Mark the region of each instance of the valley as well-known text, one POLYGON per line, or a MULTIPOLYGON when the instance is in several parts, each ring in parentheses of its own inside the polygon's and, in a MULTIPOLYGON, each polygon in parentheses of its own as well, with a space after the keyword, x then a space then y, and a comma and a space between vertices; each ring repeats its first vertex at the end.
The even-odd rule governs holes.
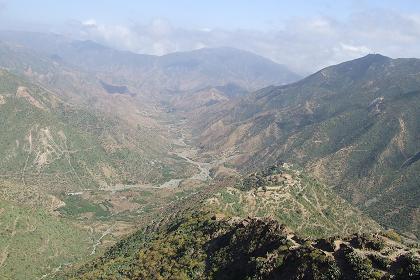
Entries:
MULTIPOLYGON (((92 154, 94 148, 70 151, 66 144, 71 145, 73 139, 58 135, 58 139, 53 128, 49 131, 41 130, 41 143, 46 151, 42 168, 34 168, 33 163, 37 164, 39 155, 32 157, 38 144, 36 128, 30 129, 27 139, 19 140, 19 146, 27 141, 27 146, 22 157, 20 172, 6 172, 1 174, 1 203, 12 204, 7 208, 2 206, 2 217, 16 215, 9 224, 2 218, 3 224, 6 228, 3 234, 4 246, 1 262, 1 275, 8 278, 23 278, 36 275, 40 279, 49 279, 62 270, 80 261, 95 257, 103 253, 105 249, 123 237, 151 223, 162 215, 162 211, 171 205, 188 201, 190 197, 195 196, 211 181, 210 170, 223 162, 223 160, 204 161, 198 156, 196 148, 186 143, 186 126, 174 120, 168 122, 169 117, 159 121, 161 130, 167 131, 170 139, 168 143, 168 155, 188 168, 189 172, 179 175, 165 175, 166 180, 152 180, 146 183, 131 184, 123 182, 106 185, 87 184, 90 177, 80 173, 77 167, 78 153, 92 154), (14 252, 25 252, 21 248, 30 248, 45 257, 51 254, 41 247, 46 246, 53 250, 51 242, 64 242, 57 244, 63 251, 46 260, 39 258, 44 265, 40 265, 36 262, 32 263, 14 252), (21 223, 21 217, 26 217, 30 211, 39 211, 44 214, 43 227, 36 226, 37 220, 27 222, 32 229, 17 231, 13 229, 21 223), (28 234, 32 236, 41 235, 52 240, 45 245, 39 245, 28 238, 28 234), (46 172, 49 166, 53 166, 64 157, 65 171, 46 172), (53 231, 49 237, 49 227, 59 227, 73 235, 73 239, 62 233, 53 231), (24 264, 28 267, 18 273, 13 268, 24 264), (70 176, 69 185, 63 184, 63 178, 70 176), (74 252, 70 250, 74 247, 80 248, 74 252)), ((11 102, 11 97, 6 97, 7 102, 11 102)), ((16 153, 16 147, 10 156, 16 153)), ((35 106, 36 110, 44 110, 35 106)))
POLYGON ((351 270, 372 277, 398 275, 418 266, 419 198, 418 179, 419 163, 418 158, 420 63, 418 59, 393 59, 379 55, 371 55, 323 69, 303 79, 282 65, 252 53, 231 48, 207 48, 158 56, 119 51, 91 41, 75 41, 63 36, 21 32, 0 32, 0 277, 7 279, 134 279, 172 279, 168 275, 177 275, 174 279, 213 279, 233 272, 228 268, 246 265, 253 268, 246 275, 310 275, 327 272, 336 277, 351 270), (294 261, 302 264, 302 271, 292 265, 294 261), (163 266, 159 272, 152 270, 157 265, 163 266))

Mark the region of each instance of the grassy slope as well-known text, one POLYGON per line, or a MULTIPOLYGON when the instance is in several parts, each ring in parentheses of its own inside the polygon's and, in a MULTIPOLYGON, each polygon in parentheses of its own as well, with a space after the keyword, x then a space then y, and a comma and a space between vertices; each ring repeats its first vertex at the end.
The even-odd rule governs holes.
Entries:
POLYGON ((38 208, 28 207, 0 200, 0 218, 1 222, 0 231, 0 278, 5 279, 33 279, 46 273, 50 273, 61 265, 80 260, 82 256, 87 255, 91 249, 92 241, 88 231, 80 228, 67 221, 55 217, 45 211, 38 208))
MULTIPOLYGON (((269 182, 258 187, 251 186, 250 190, 239 190, 250 184, 239 183, 234 187, 217 187, 209 191, 202 190, 182 203, 175 206, 162 214, 162 220, 155 222, 122 240, 112 247, 99 259, 71 269, 70 274, 57 274, 56 279, 66 279, 72 275, 76 279, 96 279, 100 277, 107 279, 129 279, 138 277, 143 279, 212 279, 224 271, 231 273, 237 268, 229 269, 229 262, 236 258, 247 259, 249 252, 240 250, 236 245, 224 249, 212 256, 207 249, 213 242, 214 236, 229 229, 236 222, 227 222, 215 223, 218 219, 237 221, 247 217, 272 218, 271 223, 283 223, 303 237, 321 237, 343 235, 359 232, 376 232, 381 229, 376 223, 361 214, 333 193, 330 189, 286 165, 269 175, 281 174, 290 180, 280 184, 269 182), (197 213, 197 208, 204 212, 197 213)), ((273 236, 268 235, 262 223, 260 227, 256 227, 252 237, 238 234, 236 238, 255 238, 260 241, 259 246, 266 241, 270 243, 273 236)), ((284 240, 284 244, 293 245, 292 241, 284 240)), ((268 232, 276 235, 275 231, 268 232)))
MULTIPOLYGON (((208 200, 208 204, 216 210, 229 215, 238 216, 245 218, 249 216, 254 217, 271 217, 286 225, 302 236, 316 238, 330 236, 340 234, 340 235, 349 234, 357 232, 367 232, 379 230, 380 226, 363 214, 333 192, 329 187, 310 177, 285 165, 282 169, 281 174, 290 178, 279 184, 274 184, 243 190, 231 187, 223 190, 218 193, 212 198, 208 200)), ((259 176, 257 172, 257 177, 263 178, 263 175, 259 176)))

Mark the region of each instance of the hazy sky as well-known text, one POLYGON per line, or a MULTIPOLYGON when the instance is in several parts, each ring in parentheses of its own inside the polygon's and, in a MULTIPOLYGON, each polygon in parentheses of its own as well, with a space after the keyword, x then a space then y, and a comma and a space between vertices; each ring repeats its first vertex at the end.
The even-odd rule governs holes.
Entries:
POLYGON ((79 39, 91 39, 121 49, 129 50, 140 53, 159 54, 207 47, 228 46, 246 49, 287 65, 297 72, 308 73, 328 65, 375 52, 394 57, 420 57, 420 1, 414 0, 364 0, 307 1, 243 0, 210 0, 136 1, 120 0, 116 1, 82 0, 62 1, 54 0, 0 0, 0 28, 61 33, 79 39))

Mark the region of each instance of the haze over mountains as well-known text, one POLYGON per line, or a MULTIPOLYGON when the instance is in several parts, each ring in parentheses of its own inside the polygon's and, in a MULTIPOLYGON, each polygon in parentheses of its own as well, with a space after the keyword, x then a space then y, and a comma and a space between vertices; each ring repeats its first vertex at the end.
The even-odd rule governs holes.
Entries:
POLYGON ((0 273, 12 279, 42 278, 51 279, 127 279, 176 275, 175 279, 219 279, 225 270, 232 278, 238 266, 254 267, 239 278, 274 279, 279 275, 286 275, 291 279, 331 273, 331 279, 346 279, 348 271, 371 277, 415 274, 419 264, 416 244, 420 229, 419 188, 420 154, 420 59, 394 59, 374 54, 323 69, 303 79, 285 66, 248 52, 231 48, 208 48, 159 56, 145 55, 116 50, 91 41, 76 41, 60 35, 24 32, 2 31, 0 35, 0 215, 7 217, 0 241, 0 273), (286 263, 297 261, 306 265, 304 271, 282 265, 284 259, 286 263), (318 248, 321 238, 330 238, 334 248, 318 248), (35 253, 39 262, 31 263, 26 256, 25 246, 35 253), (267 244, 255 247, 255 230, 267 244), (240 241, 238 251, 233 244, 236 237, 248 241, 250 248, 240 241), (62 227, 80 238, 71 238, 55 228, 62 227), (29 234, 37 236, 37 242, 30 241, 29 234), (68 238, 75 246, 64 246, 68 238), (379 258, 387 265, 376 265, 379 258), (349 241, 357 238, 358 246, 349 241))
POLYGON ((297 80, 299 76, 285 67, 260 56, 233 48, 224 48, 202 49, 194 51, 177 53, 160 56, 144 55, 112 49, 90 41, 75 41, 59 35, 22 32, 0 32, 0 37, 7 41, 36 51, 42 54, 84 70, 94 72, 109 79, 134 86, 139 90, 146 91, 150 94, 157 90, 162 91, 172 91, 195 90, 208 86, 215 86, 224 85, 229 82, 237 85, 249 91, 255 90, 268 85, 289 83, 297 80))

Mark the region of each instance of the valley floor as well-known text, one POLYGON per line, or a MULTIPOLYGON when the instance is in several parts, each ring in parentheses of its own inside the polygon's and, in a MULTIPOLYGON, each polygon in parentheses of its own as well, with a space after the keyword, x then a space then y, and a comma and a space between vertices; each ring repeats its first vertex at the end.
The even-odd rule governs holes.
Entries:
POLYGON ((0 208, 1 225, 3 229, 0 241, 0 275, 6 279, 24 279, 30 276, 40 279, 48 279, 72 263, 98 256, 107 248, 118 240, 139 228, 160 219, 165 209, 181 203, 194 196, 208 186, 211 181, 210 170, 222 164, 225 159, 205 160, 200 159, 197 149, 189 144, 188 132, 184 122, 163 122, 164 128, 171 136, 171 154, 178 159, 193 167, 194 171, 189 178, 177 179, 171 179, 158 184, 118 184, 105 186, 98 189, 88 188, 79 188, 69 191, 56 191, 46 192, 45 189, 32 186, 29 180, 25 189, 22 184, 11 181, 2 180, 0 208), (27 258, 33 255, 29 251, 37 252, 37 259, 42 265, 37 262, 30 262, 27 258), (39 236, 39 242, 32 240, 39 236))

